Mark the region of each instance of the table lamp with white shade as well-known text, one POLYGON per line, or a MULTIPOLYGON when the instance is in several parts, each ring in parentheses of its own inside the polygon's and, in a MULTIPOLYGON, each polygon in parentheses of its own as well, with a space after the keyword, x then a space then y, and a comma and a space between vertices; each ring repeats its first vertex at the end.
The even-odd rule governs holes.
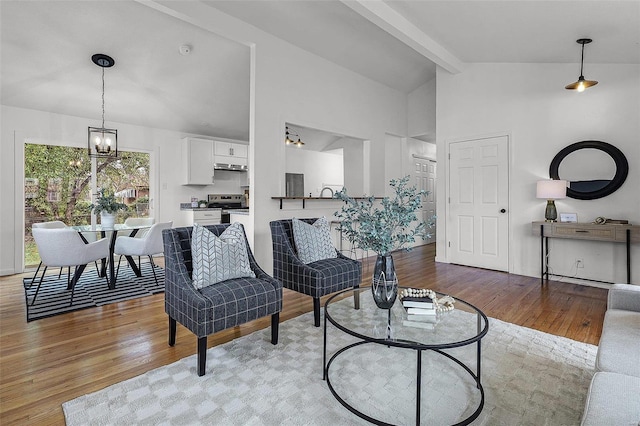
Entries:
POLYGON ((554 200, 566 198, 567 180, 542 180, 537 182, 536 197, 540 199, 547 199, 547 205, 545 211, 545 219, 549 222, 554 222, 557 218, 557 212, 554 200))

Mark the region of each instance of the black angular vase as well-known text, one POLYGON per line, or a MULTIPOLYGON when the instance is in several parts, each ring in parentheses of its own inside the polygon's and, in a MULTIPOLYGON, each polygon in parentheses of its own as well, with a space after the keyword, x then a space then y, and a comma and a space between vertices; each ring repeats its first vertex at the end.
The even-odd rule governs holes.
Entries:
POLYGON ((393 259, 391 255, 378 255, 375 264, 372 280, 372 292, 374 300, 377 306, 382 309, 390 309, 393 305, 396 299, 398 291, 398 282, 395 270, 393 259))

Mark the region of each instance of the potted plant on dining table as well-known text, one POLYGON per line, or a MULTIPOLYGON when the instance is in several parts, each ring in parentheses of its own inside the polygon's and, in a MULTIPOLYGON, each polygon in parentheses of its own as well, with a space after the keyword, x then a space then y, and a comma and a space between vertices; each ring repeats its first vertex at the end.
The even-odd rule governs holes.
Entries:
POLYGON ((115 194, 104 190, 104 189, 98 190, 98 195, 94 203, 90 206, 94 213, 100 215, 101 219, 101 224, 103 228, 113 228, 115 223, 115 217, 118 211, 128 208, 125 204, 120 202, 116 199, 115 194))
POLYGON ((425 222, 418 219, 416 213, 422 206, 422 200, 429 192, 408 185, 410 175, 399 179, 391 179, 390 184, 396 194, 391 198, 386 196, 377 204, 375 197, 354 198, 348 195, 346 187, 333 196, 345 202, 341 210, 335 213, 340 223, 338 228, 356 248, 375 251, 377 255, 372 280, 372 293, 377 306, 383 309, 391 309, 397 296, 398 282, 392 256, 393 251, 401 249, 411 250, 409 244, 414 243, 417 238, 427 239, 431 237, 429 230, 434 226, 434 216, 425 222))

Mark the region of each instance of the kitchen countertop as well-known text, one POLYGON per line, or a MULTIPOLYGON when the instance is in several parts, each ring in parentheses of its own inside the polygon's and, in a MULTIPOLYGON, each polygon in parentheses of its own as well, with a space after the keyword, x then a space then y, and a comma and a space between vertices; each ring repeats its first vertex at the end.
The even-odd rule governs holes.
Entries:
POLYGON ((197 208, 190 207, 188 208, 182 208, 179 210, 184 211, 208 211, 223 210, 220 208, 197 208))
POLYGON ((244 215, 249 215, 249 209, 232 209, 228 210, 229 214, 244 215))

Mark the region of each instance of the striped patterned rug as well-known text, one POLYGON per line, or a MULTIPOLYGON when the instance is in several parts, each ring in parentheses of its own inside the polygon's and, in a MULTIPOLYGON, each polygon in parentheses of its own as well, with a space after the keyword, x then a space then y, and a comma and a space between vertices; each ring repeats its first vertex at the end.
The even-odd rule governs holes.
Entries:
POLYGON ((142 263, 142 276, 137 278, 124 261, 121 266, 114 290, 109 290, 105 277, 99 277, 92 264, 87 267, 76 286, 72 305, 69 304, 71 297, 71 291, 67 290, 67 283, 66 270, 59 279, 56 268, 56 274, 46 274, 34 305, 30 305, 37 289, 37 283, 30 287, 32 277, 24 278, 23 280, 27 310, 27 322, 64 313, 92 307, 100 306, 164 292, 164 269, 156 265, 155 271, 159 282, 156 285, 150 263, 142 263))

